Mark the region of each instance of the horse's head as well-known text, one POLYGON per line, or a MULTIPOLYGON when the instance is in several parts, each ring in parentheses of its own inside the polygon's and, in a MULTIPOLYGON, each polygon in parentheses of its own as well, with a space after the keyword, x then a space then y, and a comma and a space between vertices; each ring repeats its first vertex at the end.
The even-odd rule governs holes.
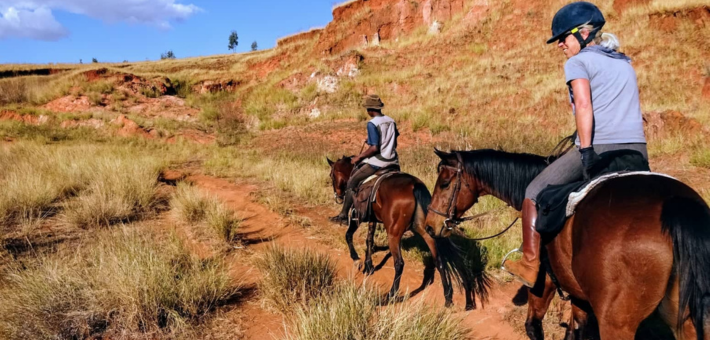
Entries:
POLYGON ((344 156, 336 161, 333 161, 327 158, 328 163, 331 169, 330 174, 336 203, 342 204, 346 189, 347 184, 354 166, 351 163, 352 157, 344 156))
POLYGON ((428 210, 426 225, 427 231, 431 236, 439 238, 450 236, 452 231, 461 221, 463 214, 477 202, 479 196, 483 194, 478 181, 465 171, 465 166, 461 157, 460 153, 455 152, 449 153, 443 152, 435 149, 435 153, 440 157, 441 161, 438 166, 438 178, 435 186, 431 203, 428 210))

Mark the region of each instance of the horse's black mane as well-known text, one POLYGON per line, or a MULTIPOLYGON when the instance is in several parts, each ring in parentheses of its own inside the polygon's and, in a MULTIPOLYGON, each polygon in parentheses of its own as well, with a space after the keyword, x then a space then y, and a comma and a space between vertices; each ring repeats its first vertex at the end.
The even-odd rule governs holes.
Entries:
POLYGON ((468 151, 454 151, 461 155, 465 171, 469 174, 474 176, 489 187, 493 194, 510 204, 517 210, 521 210, 526 188, 535 177, 547 166, 546 157, 524 153, 512 153, 489 149, 468 151))

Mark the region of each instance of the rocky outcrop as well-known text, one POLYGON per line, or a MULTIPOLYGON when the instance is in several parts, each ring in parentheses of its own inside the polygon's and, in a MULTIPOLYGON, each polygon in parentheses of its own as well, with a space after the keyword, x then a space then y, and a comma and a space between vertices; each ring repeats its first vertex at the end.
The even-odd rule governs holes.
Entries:
POLYGON ((340 53, 349 49, 371 45, 378 45, 380 41, 392 40, 410 32, 423 25, 430 27, 435 24, 439 26, 448 21, 458 14, 463 14, 466 19, 476 20, 480 16, 475 13, 487 10, 489 0, 466 1, 462 0, 354 0, 336 7, 333 11, 333 21, 323 30, 315 47, 315 53, 328 55, 340 53))
POLYGON ((308 42, 313 40, 319 38, 321 33, 324 30, 321 28, 315 28, 317 29, 312 29, 306 32, 299 33, 289 36, 281 38, 277 40, 277 47, 284 47, 289 45, 293 45, 299 43, 308 42))
POLYGON ((231 92, 235 90, 241 83, 240 81, 230 80, 215 81, 211 80, 207 80, 199 83, 193 86, 193 92, 201 94, 221 92, 224 91, 231 92))

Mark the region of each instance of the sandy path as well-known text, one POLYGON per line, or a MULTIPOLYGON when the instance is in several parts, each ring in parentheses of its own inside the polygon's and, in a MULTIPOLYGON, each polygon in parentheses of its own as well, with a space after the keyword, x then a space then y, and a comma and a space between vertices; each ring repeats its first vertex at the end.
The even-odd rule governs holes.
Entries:
MULTIPOLYGON (((364 276, 359 273, 345 250, 329 245, 325 236, 343 237, 345 229, 336 227, 327 221, 323 209, 312 209, 304 208, 298 211, 312 220, 314 226, 308 229, 290 225, 280 216, 254 200, 252 194, 259 188, 252 184, 200 175, 195 175, 188 178, 193 184, 218 198, 244 219, 240 231, 249 250, 257 253, 273 243, 284 247, 309 248, 329 254, 336 261, 340 277, 362 280, 364 276)), ((464 311, 465 300, 462 294, 456 293, 454 299, 456 313, 463 317, 465 326, 471 329, 474 339, 525 339, 524 335, 517 331, 504 319, 509 310, 514 308, 511 300, 518 290, 517 286, 509 284, 492 286, 490 301, 484 308, 468 312, 464 311)), ((284 320, 282 316, 262 308, 257 297, 252 297, 240 307, 239 315, 242 319, 243 330, 246 339, 257 339, 282 338, 285 331, 284 320)), ((423 264, 407 261, 401 284, 401 291, 413 291, 421 285, 423 274, 423 264)), ((390 287, 394 274, 392 262, 390 261, 367 280, 382 286, 384 291, 390 287)), ((438 276, 434 284, 426 288, 422 294, 416 295, 415 299, 423 298, 434 304, 443 305, 444 301, 442 288, 438 276)), ((261 274, 249 264, 244 264, 234 270, 234 274, 250 286, 255 285, 261 274)), ((378 252, 373 259, 375 265, 381 261, 387 252, 378 252)), ((357 234, 364 234, 363 227, 357 234)))

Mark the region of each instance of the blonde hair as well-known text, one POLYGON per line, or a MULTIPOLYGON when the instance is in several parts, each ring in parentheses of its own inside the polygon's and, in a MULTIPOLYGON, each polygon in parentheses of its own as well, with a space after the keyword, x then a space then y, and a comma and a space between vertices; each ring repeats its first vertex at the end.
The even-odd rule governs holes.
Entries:
MULTIPOLYGON (((603 33, 600 31, 598 31, 594 39, 593 38, 594 43, 603 47, 616 51, 620 48, 620 44, 619 40, 617 36, 611 33, 603 33)), ((587 32, 592 32, 595 28, 591 25, 585 24, 578 27, 580 31, 583 30, 587 30, 587 32)))

